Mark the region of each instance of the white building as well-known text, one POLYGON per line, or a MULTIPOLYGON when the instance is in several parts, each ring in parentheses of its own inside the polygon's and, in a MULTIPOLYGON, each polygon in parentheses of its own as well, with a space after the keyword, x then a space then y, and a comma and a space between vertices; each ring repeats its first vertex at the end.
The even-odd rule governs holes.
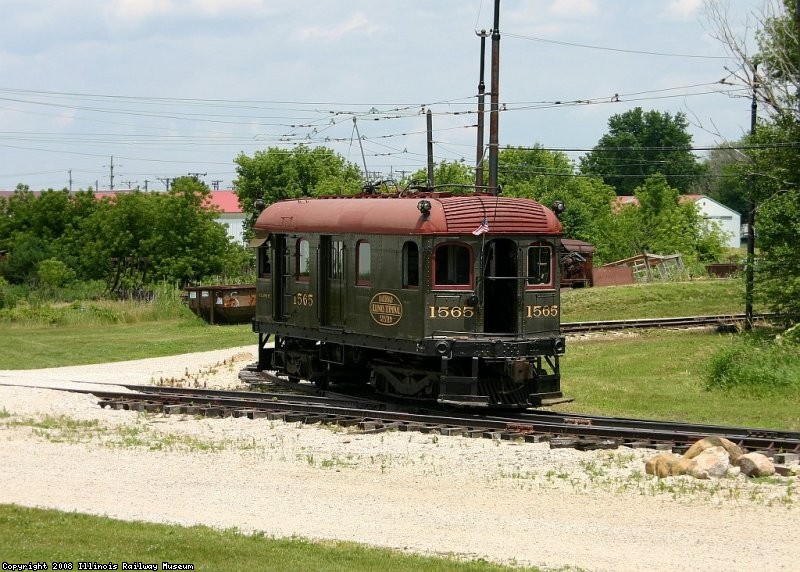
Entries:
POLYGON ((717 223, 726 236, 727 240, 726 245, 731 248, 737 248, 741 246, 742 234, 741 214, 718 202, 704 195, 685 195, 681 197, 682 201, 694 201, 698 208, 698 212, 707 220, 717 223))
POLYGON ((230 190, 222 190, 218 191, 211 191, 209 197, 209 203, 221 211, 215 221, 227 226, 228 235, 231 240, 239 244, 245 244, 244 229, 244 223, 246 216, 239 204, 238 197, 234 191, 230 190))
MULTIPOLYGON (((740 213, 704 195, 681 195, 679 199, 681 203, 694 202, 698 209, 699 214, 705 219, 716 224, 725 235, 726 239, 725 246, 732 248, 740 248, 743 235, 740 213)), ((638 199, 634 196, 618 196, 615 200, 616 205, 620 207, 626 205, 639 205, 638 199)))

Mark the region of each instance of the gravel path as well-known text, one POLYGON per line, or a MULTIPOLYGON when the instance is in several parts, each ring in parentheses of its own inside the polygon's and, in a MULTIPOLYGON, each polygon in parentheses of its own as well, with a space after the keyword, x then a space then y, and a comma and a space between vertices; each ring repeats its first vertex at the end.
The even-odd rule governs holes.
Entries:
POLYGON ((126 519, 231 527, 274 535, 355 541, 417 552, 444 554, 552 568, 629 571, 667 567, 711 571, 800 569, 798 477, 756 482, 740 477, 705 482, 682 476, 659 480, 644 475, 643 463, 654 451, 623 448, 613 451, 580 452, 533 444, 397 432, 366 436, 341 429, 320 428, 266 420, 228 419, 211 420, 100 409, 94 397, 40 387, 94 387, 112 382, 150 383, 162 380, 207 387, 236 386, 238 370, 254 359, 255 346, 114 364, 27 371, 0 371, 0 466, 4 466, 0 502, 84 512, 126 519), (40 430, 32 426, 49 415, 55 428, 40 430), (66 418, 85 422, 66 424, 66 418))

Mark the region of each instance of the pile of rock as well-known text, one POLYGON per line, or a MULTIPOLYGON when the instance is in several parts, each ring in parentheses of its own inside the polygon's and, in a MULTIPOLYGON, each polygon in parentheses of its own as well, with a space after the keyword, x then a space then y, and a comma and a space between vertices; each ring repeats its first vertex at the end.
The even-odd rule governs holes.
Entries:
MULTIPOLYGON (((738 446, 725 438, 715 437, 707 437, 695 443, 681 457, 672 453, 661 453, 646 461, 645 469, 648 474, 660 477, 687 475, 700 479, 719 478, 741 474, 751 477, 766 477, 776 474, 776 466, 770 458, 759 452, 746 453, 738 446)), ((781 470, 782 474, 799 474, 800 469, 796 466, 786 471, 781 470)))

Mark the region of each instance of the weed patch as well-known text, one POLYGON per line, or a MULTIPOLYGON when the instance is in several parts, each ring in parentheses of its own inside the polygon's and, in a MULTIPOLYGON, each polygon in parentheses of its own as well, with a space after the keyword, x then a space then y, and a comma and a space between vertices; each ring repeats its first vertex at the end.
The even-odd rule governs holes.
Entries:
POLYGON ((747 397, 764 397, 797 393, 800 389, 800 345, 791 341, 780 342, 761 336, 751 335, 737 338, 714 354, 710 361, 706 387, 710 391, 718 390, 731 392, 747 397))

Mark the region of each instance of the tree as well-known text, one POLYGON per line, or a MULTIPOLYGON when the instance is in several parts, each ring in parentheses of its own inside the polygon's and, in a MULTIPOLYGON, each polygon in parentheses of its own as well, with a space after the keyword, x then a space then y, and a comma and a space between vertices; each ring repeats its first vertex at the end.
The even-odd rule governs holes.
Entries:
POLYGON ((787 325, 800 322, 800 259, 797 252, 797 238, 800 234, 800 191, 793 189, 776 195, 760 205, 757 229, 760 244, 770 244, 769 250, 760 257, 757 269, 757 292, 768 304, 771 310, 779 315, 787 325))
POLYGON ((103 207, 87 225, 98 237, 86 251, 87 262, 101 269, 107 276, 110 260, 115 259, 147 260, 146 276, 142 279, 145 269, 139 268, 138 280, 148 282, 157 280, 176 281, 182 285, 220 274, 239 274, 249 254, 229 241, 224 227, 215 221, 216 212, 205 205, 210 189, 195 177, 182 177, 174 180, 169 191, 165 193, 121 193, 112 200, 104 201, 103 207))
POLYGON ((798 31, 796 23, 796 0, 765 0, 763 10, 757 14, 753 14, 754 26, 748 26, 747 31, 754 29, 757 50, 755 54, 750 53, 751 38, 738 34, 729 20, 725 4, 717 0, 705 0, 706 19, 712 35, 723 45, 739 66, 726 68, 731 75, 727 82, 747 86, 749 93, 756 93, 759 109, 766 112, 770 117, 785 116, 800 120, 797 95, 800 91, 800 75, 798 71, 798 31))
POLYGON ((741 170, 736 167, 743 163, 749 163, 749 157, 734 147, 739 146, 743 142, 735 142, 731 145, 723 145, 711 150, 705 162, 707 173, 690 192, 694 194, 703 194, 732 209, 742 214, 746 213, 748 208, 748 199, 747 180, 741 176, 741 170))
POLYGON ((574 165, 566 154, 547 150, 536 144, 532 148, 514 147, 506 147, 500 150, 498 157, 498 180, 502 187, 504 193, 514 196, 527 196, 536 198, 570 188, 575 177, 574 165))
MULTIPOLYGON (((452 161, 442 160, 437 164, 435 164, 433 173, 434 183, 438 190, 460 194, 471 193, 475 191, 475 169, 467 165, 463 159, 459 161, 452 161)), ((419 186, 423 187, 427 185, 428 173, 427 168, 423 168, 414 172, 407 178, 402 180, 401 184, 408 186, 419 186)))
POLYGON ((234 185, 242 208, 254 218, 258 211, 254 203, 260 199, 269 204, 285 199, 332 194, 353 194, 360 191, 363 179, 357 166, 347 162, 344 158, 327 148, 323 147, 308 148, 303 145, 290 150, 272 147, 264 151, 257 151, 251 158, 243 153, 235 159, 237 175, 234 185))
POLYGON ((772 123, 761 123, 754 134, 745 138, 745 143, 753 147, 748 151, 752 161, 737 165, 741 178, 751 180, 750 192, 756 210, 755 223, 758 256, 755 266, 755 290, 758 297, 787 324, 800 322, 800 259, 797 255, 797 244, 800 228, 800 158, 795 145, 800 138, 800 125, 792 118, 783 115, 772 123))
POLYGON ((756 294, 787 323, 800 322, 800 266, 796 252, 800 206, 800 155, 796 149, 800 140, 800 110, 798 96, 800 89, 800 70, 798 66, 798 39, 800 32, 797 25, 796 2, 788 0, 770 0, 756 20, 755 38, 758 52, 751 55, 748 50, 748 38, 737 35, 720 3, 706 0, 707 18, 716 38, 722 42, 739 65, 730 69, 734 82, 744 84, 756 97, 758 109, 768 116, 758 122, 754 133, 743 139, 749 160, 736 165, 742 181, 747 181, 747 198, 756 210, 755 225, 759 255, 755 268, 756 294))
POLYGON ((719 230, 701 217, 695 204, 691 202, 681 202, 677 189, 670 187, 664 175, 656 174, 648 179, 634 191, 639 204, 622 206, 605 227, 609 238, 604 245, 608 250, 605 255, 617 260, 640 254, 644 251, 664 254, 681 253, 688 263, 713 261, 721 255, 724 249, 724 238, 719 230))
POLYGON ((6 250, 8 254, 1 270, 3 275, 12 283, 20 283, 36 280, 36 270, 40 262, 58 256, 58 242, 65 233, 72 219, 72 210, 68 191, 47 190, 36 196, 26 185, 18 185, 14 194, 5 201, 0 226, 0 250, 6 250))
POLYGON ((691 186, 701 178, 705 168, 691 152, 692 139, 687 130, 688 124, 684 114, 679 112, 673 116, 667 112, 651 111, 645 112, 639 107, 622 114, 613 115, 608 121, 609 131, 589 153, 581 159, 581 173, 598 176, 607 184, 615 188, 618 195, 629 195, 650 176, 657 173, 663 174, 671 187, 678 189, 680 193, 686 193, 691 186))
POLYGON ((229 241, 224 227, 215 221, 217 213, 207 206, 208 187, 194 177, 183 177, 175 180, 168 193, 127 192, 98 200, 92 192, 45 191, 37 195, 22 185, 8 200, 0 201, 0 249, 8 252, 0 266, 0 274, 11 283, 37 283, 56 288, 74 277, 80 280, 116 280, 112 272, 113 260, 124 261, 127 271, 135 266, 138 271, 125 279, 130 283, 118 286, 133 287, 159 279, 184 284, 216 275, 240 275, 244 266, 252 263, 252 253, 229 241))

